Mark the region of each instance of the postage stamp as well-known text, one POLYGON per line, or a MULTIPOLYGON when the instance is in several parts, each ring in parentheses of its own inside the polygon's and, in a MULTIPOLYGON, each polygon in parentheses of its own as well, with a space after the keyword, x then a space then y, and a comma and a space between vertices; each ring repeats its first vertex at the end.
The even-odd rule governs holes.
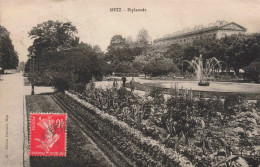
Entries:
POLYGON ((31 113, 30 116, 30 156, 66 156, 66 126, 67 114, 59 113, 31 113))

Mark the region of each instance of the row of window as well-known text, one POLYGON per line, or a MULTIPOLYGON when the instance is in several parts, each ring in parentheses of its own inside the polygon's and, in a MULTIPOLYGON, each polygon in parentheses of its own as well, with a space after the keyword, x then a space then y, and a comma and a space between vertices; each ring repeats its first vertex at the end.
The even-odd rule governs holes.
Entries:
POLYGON ((181 44, 190 43, 195 40, 205 38, 212 38, 212 39, 216 38, 216 34, 215 33, 213 34, 208 34, 197 36, 187 38, 181 39, 172 40, 166 41, 161 41, 157 44, 161 45, 165 44, 167 45, 177 43, 181 44))
POLYGON ((194 40, 205 38, 216 38, 216 34, 210 34, 206 35, 203 35, 189 38, 177 40, 172 41, 175 43, 185 43, 192 42, 194 40))

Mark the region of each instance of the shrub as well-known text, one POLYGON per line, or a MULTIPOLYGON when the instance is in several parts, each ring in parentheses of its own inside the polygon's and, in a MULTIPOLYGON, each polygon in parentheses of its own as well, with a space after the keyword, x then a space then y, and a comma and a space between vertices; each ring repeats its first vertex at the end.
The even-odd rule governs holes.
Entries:
POLYGON ((53 87, 58 91, 60 92, 64 92, 65 90, 69 90, 69 89, 76 80, 78 78, 71 72, 64 72, 62 73, 58 72, 54 72, 53 74, 52 83, 53 87))
POLYGON ((259 83, 260 79, 259 81, 260 77, 259 79, 260 73, 260 62, 254 62, 252 63, 248 66, 244 68, 245 72, 244 75, 244 79, 250 81, 255 81, 253 82, 259 83))
POLYGON ((154 98, 154 103, 156 104, 160 104, 164 103, 165 99, 164 101, 164 95, 161 89, 156 87, 152 87, 149 93, 149 97, 150 96, 154 98))
POLYGON ((63 78, 54 78, 53 81, 53 85, 56 90, 61 92, 65 92, 64 91, 69 89, 70 87, 70 83, 67 79, 63 78))
POLYGON ((118 92, 118 97, 120 100, 128 98, 127 97, 127 93, 128 93, 126 89, 127 88, 122 87, 121 86, 119 90, 118 88, 117 94, 118 92))
POLYGON ((195 110, 194 101, 188 98, 186 98, 182 96, 177 97, 179 96, 174 97, 174 96, 167 100, 167 104, 168 112, 166 113, 168 118, 167 121, 167 128, 170 135, 183 137, 186 139, 186 143, 188 143, 190 138, 194 137, 195 134, 198 129, 198 120, 196 116, 195 118, 195 110))
POLYGON ((71 86, 70 90, 71 89, 77 92, 83 92, 86 88, 86 84, 84 83, 75 83, 71 86))
POLYGON ((224 108, 226 112, 227 115, 229 116, 235 114, 236 110, 236 106, 239 102, 239 98, 238 95, 230 95, 226 97, 224 103, 224 108))
POLYGON ((171 72, 176 73, 179 71, 178 67, 173 63, 172 59, 166 58, 161 58, 163 59, 154 60, 150 61, 144 68, 144 72, 147 74, 152 74, 152 76, 166 75, 167 74, 171 72))

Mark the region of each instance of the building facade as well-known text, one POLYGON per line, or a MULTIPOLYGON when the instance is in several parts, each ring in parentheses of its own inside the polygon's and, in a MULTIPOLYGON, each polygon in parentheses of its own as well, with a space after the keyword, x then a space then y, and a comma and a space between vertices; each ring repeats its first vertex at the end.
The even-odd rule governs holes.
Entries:
POLYGON ((195 40, 203 38, 217 39, 234 34, 243 34, 246 32, 246 28, 236 23, 232 22, 221 21, 217 21, 217 22, 209 24, 209 25, 205 27, 203 26, 195 26, 194 28, 190 29, 185 29, 181 31, 176 32, 172 34, 166 35, 164 37, 154 40, 154 44, 157 45, 171 45, 177 43, 181 45, 185 45, 186 44, 191 43, 195 40))

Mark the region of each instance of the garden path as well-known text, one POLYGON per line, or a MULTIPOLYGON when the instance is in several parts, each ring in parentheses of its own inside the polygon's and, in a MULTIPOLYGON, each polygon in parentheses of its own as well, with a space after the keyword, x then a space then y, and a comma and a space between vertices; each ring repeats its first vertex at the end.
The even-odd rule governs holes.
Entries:
MULTIPOLYGON (((168 80, 152 80, 146 79, 142 77, 134 77, 135 81, 140 83, 143 84, 148 84, 155 85, 159 86, 163 88, 170 88, 175 86, 175 83, 177 83, 180 89, 183 86, 184 89, 190 89, 195 90, 202 91, 225 92, 244 93, 260 93, 260 84, 252 83, 245 83, 225 82, 220 82, 212 81, 210 82, 210 86, 198 86, 198 81, 188 81, 168 80)), ((128 83, 131 79, 131 77, 127 77, 127 81, 128 83)), ((116 78, 120 79, 120 77, 114 77, 112 78, 116 78)))
POLYGON ((23 166, 23 140, 24 136, 23 131, 23 121, 24 117, 23 113, 23 98, 26 91, 24 88, 23 80, 23 76, 19 73, 1 75, 0 88, 0 99, 1 97, 0 104, 0 128, 1 126, 0 135, 1 140, 0 145, 0 166, 12 166, 14 167, 23 166))
MULTIPOLYGON (((23 153, 24 131, 23 127, 25 122, 24 119, 24 95, 29 95, 31 92, 31 86, 24 86, 24 78, 22 73, 9 73, 11 74, 0 75, 0 166, 4 167, 8 166, 17 167, 23 166, 23 153)), ((35 87, 35 94, 44 93, 54 91, 49 87, 35 87)))

